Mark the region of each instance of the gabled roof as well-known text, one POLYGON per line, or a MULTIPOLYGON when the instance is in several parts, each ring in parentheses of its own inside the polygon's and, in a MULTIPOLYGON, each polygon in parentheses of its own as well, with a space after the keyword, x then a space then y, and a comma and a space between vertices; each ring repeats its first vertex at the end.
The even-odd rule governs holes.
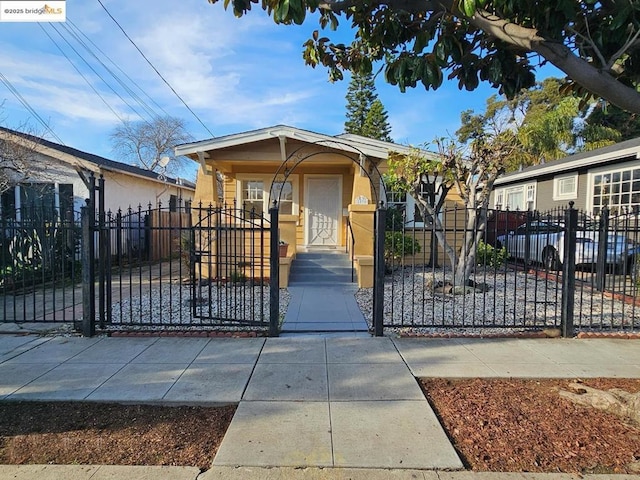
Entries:
POLYGON ((496 186, 507 184, 527 179, 531 179, 545 175, 554 174, 605 163, 632 156, 636 158, 640 158, 640 137, 590 151, 582 152, 568 156, 562 159, 529 167, 517 172, 510 173, 502 176, 497 179, 494 184, 496 186))
MULTIPOLYGON (((164 183, 159 177, 158 173, 132 165, 119 162, 50 141, 45 139, 21 132, 13 130, 0 126, 0 139, 6 138, 7 134, 21 137, 33 143, 34 148, 38 152, 49 156, 70 164, 77 168, 80 168, 98 173, 103 170, 128 174, 164 183)), ((181 185, 187 188, 194 189, 195 183, 178 178, 167 177, 167 182, 181 185)))
POLYGON ((303 142, 325 146, 339 150, 356 153, 361 153, 371 157, 383 159, 387 158, 389 150, 401 153, 409 153, 412 148, 390 142, 385 142, 351 134, 344 134, 333 136, 322 134, 284 125, 277 125, 270 127, 218 137, 176 146, 175 153, 179 156, 186 156, 216 150, 282 137, 303 142))

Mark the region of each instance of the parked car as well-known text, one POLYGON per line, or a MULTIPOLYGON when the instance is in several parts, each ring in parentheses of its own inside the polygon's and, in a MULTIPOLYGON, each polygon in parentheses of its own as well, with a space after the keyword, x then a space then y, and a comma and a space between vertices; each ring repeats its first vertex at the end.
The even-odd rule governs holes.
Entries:
MULTIPOLYGON (((543 264, 547 270, 559 270, 562 266, 562 258, 564 258, 564 245, 565 229, 562 223, 535 221, 528 224, 523 224, 506 234, 497 237, 496 243, 499 248, 505 247, 510 257, 518 259, 531 261, 543 264), (528 240, 529 256, 525 259, 528 240)), ((635 271, 636 257, 640 255, 640 245, 623 235, 616 233, 610 233, 607 238, 606 257, 605 264, 614 268, 618 271, 631 274, 635 271)), ((597 264, 599 247, 599 232, 595 229, 583 228, 576 231, 576 251, 575 258, 577 266, 597 264)))

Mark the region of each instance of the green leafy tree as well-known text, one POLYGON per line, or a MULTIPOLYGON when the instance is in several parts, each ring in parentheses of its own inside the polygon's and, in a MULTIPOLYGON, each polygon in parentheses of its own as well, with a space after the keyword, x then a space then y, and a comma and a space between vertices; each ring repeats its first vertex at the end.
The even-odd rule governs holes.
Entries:
MULTIPOLYGON (((404 90, 420 83, 427 89, 437 89, 445 78, 458 81, 459 89, 475 90, 481 81, 486 82, 510 99, 519 91, 535 85, 535 69, 544 64, 552 64, 567 75, 569 88, 583 98, 600 97, 625 110, 640 114, 640 10, 635 2, 558 0, 537 2, 525 0, 376 0, 365 2, 349 0, 263 0, 259 5, 279 24, 302 24, 308 12, 317 12, 321 30, 337 30, 343 21, 354 38, 350 44, 334 43, 317 29, 305 44, 303 55, 306 63, 312 66, 322 65, 328 68, 331 80, 342 79, 344 70, 368 73, 372 71, 372 62, 384 62, 386 80, 404 90)), ((246 14, 258 0, 225 0, 224 5, 231 8, 237 17, 246 14)))
MULTIPOLYGON (((389 152, 389 171, 385 176, 385 184, 388 191, 397 192, 411 195, 415 200, 422 217, 428 228, 433 226, 439 216, 445 203, 447 195, 454 185, 454 180, 451 172, 444 169, 439 157, 418 148, 412 148, 410 154, 400 154, 396 152, 389 152)), ((429 265, 436 267, 438 263, 438 237, 432 235, 430 243, 430 254, 429 265)), ((397 230, 397 224, 392 227, 397 230)))
POLYGON ((391 141, 390 134, 391 130, 388 120, 388 115, 382 103, 378 98, 372 73, 364 74, 355 73, 352 77, 347 91, 346 98, 347 101, 346 110, 345 132, 385 141, 391 141))
POLYGON ((608 105, 604 102, 598 102, 591 106, 586 112, 582 134, 582 139, 584 143, 583 148, 588 149, 598 148, 614 142, 629 140, 640 136, 640 115, 627 112, 613 105, 608 105))
POLYGON ((549 78, 530 89, 521 91, 511 99, 494 95, 487 100, 485 111, 479 114, 469 110, 462 113, 461 118, 462 125, 456 133, 459 140, 463 143, 484 134, 505 136, 512 136, 519 147, 505 165, 505 171, 511 171, 523 167, 560 159, 578 150, 597 148, 616 141, 619 136, 613 129, 599 126, 597 142, 586 139, 594 136, 580 116, 580 100, 569 92, 565 92, 559 79, 549 78))

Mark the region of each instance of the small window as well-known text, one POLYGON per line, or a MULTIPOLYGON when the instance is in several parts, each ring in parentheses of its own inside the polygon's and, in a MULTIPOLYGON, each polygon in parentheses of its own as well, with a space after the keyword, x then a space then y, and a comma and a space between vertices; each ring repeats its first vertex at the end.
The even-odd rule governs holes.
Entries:
POLYGON ((272 185, 272 199, 276 200, 279 194, 279 201, 278 205, 280 214, 290 215, 293 214, 293 186, 291 181, 283 182, 274 182, 272 185))
POLYGON ((59 206, 60 210, 63 215, 69 215, 69 212, 73 212, 74 208, 74 201, 73 184, 59 184, 58 188, 59 190, 59 206))
POLYGON ((172 212, 176 212, 177 210, 178 203, 178 199, 177 195, 170 195, 169 204, 169 211, 172 212))
POLYGON ((496 191, 495 195, 494 208, 499 209, 503 206, 503 190, 499 190, 501 191, 496 191))
MULTIPOLYGON (((252 212, 250 216, 252 218, 260 218, 263 214, 264 192, 264 182, 260 180, 246 180, 242 182, 242 207, 245 212, 252 212)), ((248 216, 250 214, 244 214, 248 216)))
POLYGON ((553 200, 562 200, 573 199, 577 198, 578 188, 578 174, 568 176, 558 177, 554 178, 554 193, 553 200))

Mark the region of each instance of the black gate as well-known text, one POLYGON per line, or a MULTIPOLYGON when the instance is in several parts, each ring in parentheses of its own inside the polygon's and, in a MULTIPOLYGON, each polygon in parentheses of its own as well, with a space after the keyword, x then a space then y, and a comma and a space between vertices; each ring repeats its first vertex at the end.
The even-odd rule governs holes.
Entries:
POLYGON ((238 208, 233 206, 198 208, 192 210, 194 225, 191 232, 192 252, 192 312, 194 319, 212 324, 245 325, 267 328, 269 324, 269 223, 260 212, 238 208))
POLYGON ((270 323, 269 266, 269 223, 260 212, 244 210, 233 206, 194 206, 180 202, 164 207, 160 204, 114 212, 104 212, 104 179, 91 179, 92 195, 83 211, 83 296, 82 332, 87 336, 94 335, 96 326, 106 332, 128 331, 178 331, 201 335, 233 334, 239 332, 252 332, 256 334, 278 334, 269 326, 278 320, 270 323))

